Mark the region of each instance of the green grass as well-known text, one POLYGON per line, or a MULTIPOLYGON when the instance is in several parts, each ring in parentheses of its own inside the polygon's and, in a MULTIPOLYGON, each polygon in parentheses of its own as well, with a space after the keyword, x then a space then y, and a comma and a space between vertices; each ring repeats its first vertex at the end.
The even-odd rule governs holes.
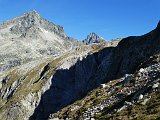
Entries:
MULTIPOLYGON (((158 120, 160 117, 160 93, 154 92, 149 95, 151 95, 151 99, 149 101, 146 105, 143 105, 138 103, 132 106, 130 113, 129 119, 144 120, 156 120, 156 119, 158 120)), ((123 110, 120 112, 116 114, 114 114, 114 118, 120 119, 124 118, 122 119, 127 118, 128 120, 128 112, 125 108, 125 110, 123 110)))

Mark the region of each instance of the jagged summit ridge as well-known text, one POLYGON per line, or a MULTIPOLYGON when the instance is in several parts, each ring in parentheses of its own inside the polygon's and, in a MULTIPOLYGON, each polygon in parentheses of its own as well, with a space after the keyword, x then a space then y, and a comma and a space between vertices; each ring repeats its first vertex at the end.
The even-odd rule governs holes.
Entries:
POLYGON ((20 28, 18 29, 20 33, 21 32, 23 31, 23 35, 25 31, 26 33, 26 29, 27 30, 33 27, 34 26, 41 28, 44 28, 46 31, 53 32, 58 35, 62 37, 66 37, 65 33, 64 32, 64 28, 60 26, 50 22, 40 16, 40 14, 34 10, 32 11, 30 11, 22 16, 21 23, 16 26, 14 27, 16 28, 20 28))
POLYGON ((72 49, 79 45, 78 41, 72 39, 65 34, 64 29, 62 26, 54 24, 54 23, 48 21, 42 17, 39 13, 34 10, 26 13, 20 16, 4 22, 0 23, 0 39, 1 43, 0 46, 0 50, 4 52, 0 52, 0 71, 6 70, 16 66, 19 65, 23 64, 38 58, 41 57, 47 57, 50 55, 57 55, 72 49))
POLYGON ((83 43, 87 44, 96 43, 104 42, 105 41, 104 38, 101 37, 96 34, 97 33, 91 32, 87 37, 84 41, 83 39, 83 43))
POLYGON ((34 28, 32 27, 42 28, 46 30, 47 31, 52 32, 64 38, 67 37, 64 31, 64 28, 62 26, 54 24, 54 23, 48 21, 42 17, 41 16, 37 11, 33 10, 31 11, 30 11, 20 16, 2 23, 0 23, 0 27, 1 29, 8 28, 9 26, 9 30, 12 34, 21 35, 19 36, 26 34, 28 30, 34 28))

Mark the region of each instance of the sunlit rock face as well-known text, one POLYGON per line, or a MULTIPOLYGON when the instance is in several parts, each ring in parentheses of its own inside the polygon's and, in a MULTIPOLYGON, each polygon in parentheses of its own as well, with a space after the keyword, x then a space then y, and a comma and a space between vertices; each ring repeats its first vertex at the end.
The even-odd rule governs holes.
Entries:
POLYGON ((80 45, 81 43, 67 36, 64 31, 64 28, 60 26, 50 22, 43 18, 35 11, 31 11, 27 13, 26 13, 19 17, 0 23, 0 40, 1 44, 0 45, 0 50, 3 52, 0 52, 0 62, 1 66, 0 67, 0 71, 3 71, 11 68, 15 66, 19 66, 20 65, 43 57, 56 56, 65 52, 69 50, 71 50, 80 45))

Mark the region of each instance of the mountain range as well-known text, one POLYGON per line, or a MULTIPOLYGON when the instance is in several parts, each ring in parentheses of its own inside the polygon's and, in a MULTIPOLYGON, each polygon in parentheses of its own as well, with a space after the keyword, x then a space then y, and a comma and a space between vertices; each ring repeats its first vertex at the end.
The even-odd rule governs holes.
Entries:
POLYGON ((63 27, 48 21, 35 11, 29 11, 29 12, 10 20, 0 23, 0 120, 66 120, 109 120, 113 119, 117 120, 121 119, 125 120, 132 119, 147 120, 160 119, 160 37, 160 21, 155 29, 148 33, 141 36, 131 36, 124 38, 107 41, 92 31, 84 40, 77 40, 66 35, 63 27))

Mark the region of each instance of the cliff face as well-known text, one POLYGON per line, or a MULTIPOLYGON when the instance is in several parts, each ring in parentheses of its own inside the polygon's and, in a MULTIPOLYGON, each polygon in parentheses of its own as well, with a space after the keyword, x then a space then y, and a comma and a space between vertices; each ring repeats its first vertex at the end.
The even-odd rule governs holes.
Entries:
POLYGON ((111 50, 103 50, 96 53, 94 53, 81 58, 77 57, 72 58, 64 62, 60 68, 62 69, 56 70, 56 72, 52 78, 52 84, 49 90, 48 90, 42 95, 41 100, 39 104, 31 118, 47 119, 50 114, 58 111, 64 107, 85 96, 87 92, 95 87, 99 86, 100 80, 98 83, 94 82, 92 82, 92 76, 96 73, 99 66, 105 57, 106 57, 105 54, 109 54, 113 51, 111 50), (90 84, 91 82, 93 85, 92 87, 90 84))

